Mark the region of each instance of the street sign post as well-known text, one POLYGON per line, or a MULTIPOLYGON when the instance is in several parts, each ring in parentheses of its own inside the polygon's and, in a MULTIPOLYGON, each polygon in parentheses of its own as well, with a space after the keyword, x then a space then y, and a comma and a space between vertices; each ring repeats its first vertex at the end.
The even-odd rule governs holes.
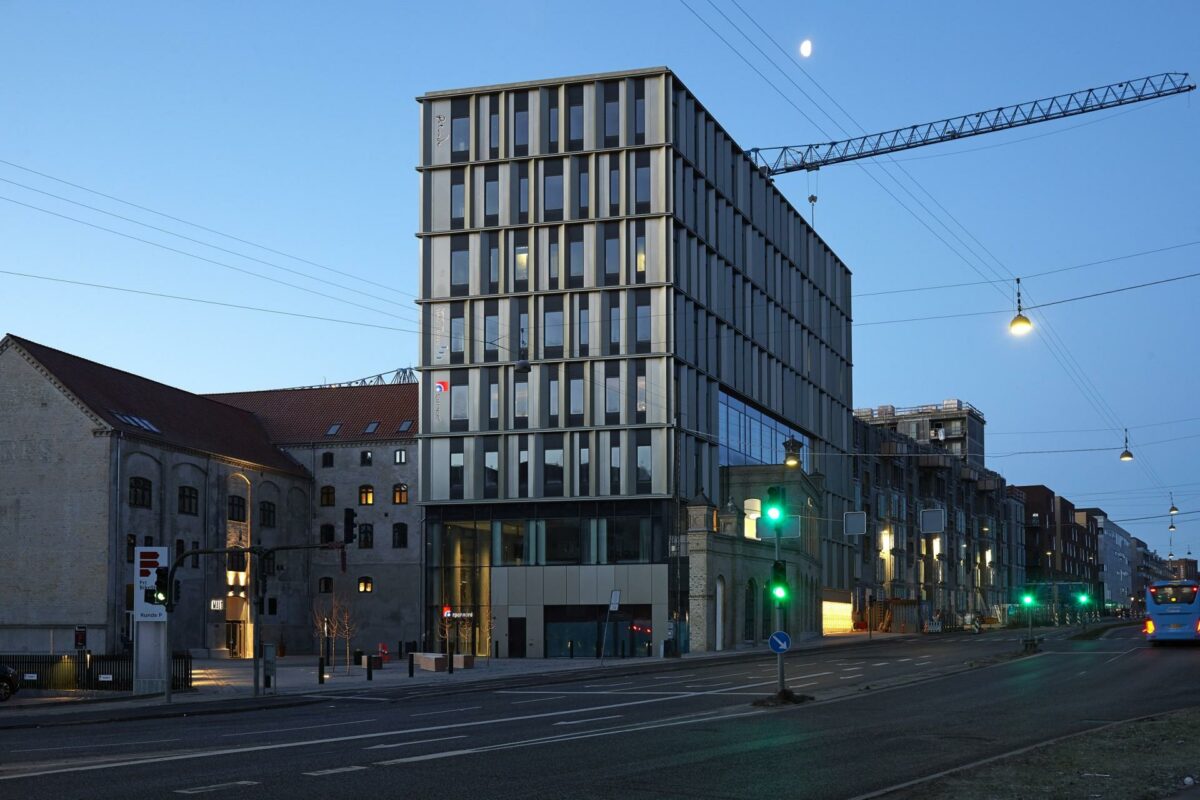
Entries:
POLYGON ((844 513, 844 536, 861 536, 866 534, 866 511, 849 511, 844 513))
POLYGON ((790 637, 785 631, 776 631, 769 637, 768 644, 771 650, 778 655, 781 655, 789 650, 791 642, 790 637))

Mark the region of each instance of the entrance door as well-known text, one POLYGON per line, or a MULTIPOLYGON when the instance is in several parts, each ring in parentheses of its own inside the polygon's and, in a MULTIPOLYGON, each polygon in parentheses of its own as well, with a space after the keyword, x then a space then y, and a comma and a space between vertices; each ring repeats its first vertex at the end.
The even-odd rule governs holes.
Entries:
POLYGON ((226 621, 226 646, 231 658, 244 658, 243 641, 244 623, 239 620, 226 621))
POLYGON ((508 620, 508 653, 510 658, 524 658, 526 655, 526 618, 518 618, 510 617, 508 620))

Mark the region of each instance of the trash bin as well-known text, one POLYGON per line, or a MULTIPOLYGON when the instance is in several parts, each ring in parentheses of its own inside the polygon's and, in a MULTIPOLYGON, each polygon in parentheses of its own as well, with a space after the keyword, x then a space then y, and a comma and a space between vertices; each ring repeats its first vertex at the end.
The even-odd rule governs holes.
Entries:
POLYGON ((360 649, 355 649, 353 652, 353 663, 361 666, 365 666, 364 657, 364 651, 360 649))
POLYGON ((369 665, 372 670, 380 670, 383 665, 383 660, 382 656, 376 655, 368 655, 369 665))

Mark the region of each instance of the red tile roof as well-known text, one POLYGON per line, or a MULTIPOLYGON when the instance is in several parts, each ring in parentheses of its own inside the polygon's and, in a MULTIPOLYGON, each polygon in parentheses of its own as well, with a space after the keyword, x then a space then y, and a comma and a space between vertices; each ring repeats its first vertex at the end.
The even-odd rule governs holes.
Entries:
POLYGON ((418 403, 419 399, 418 384, 412 383, 273 390, 208 395, 213 399, 251 411, 261 419, 273 441, 280 445, 308 444, 318 442, 360 442, 415 437, 419 427, 418 403), (379 424, 372 434, 364 432, 372 422, 379 424), (327 434, 332 425, 341 423, 337 433, 327 434), (400 430, 406 421, 409 426, 404 430, 400 430))
POLYGON ((308 471, 272 444, 262 423, 246 410, 72 355, 10 334, 7 338, 42 366, 85 406, 115 429, 151 442, 157 441, 197 451, 219 455, 280 471, 307 476, 308 471))

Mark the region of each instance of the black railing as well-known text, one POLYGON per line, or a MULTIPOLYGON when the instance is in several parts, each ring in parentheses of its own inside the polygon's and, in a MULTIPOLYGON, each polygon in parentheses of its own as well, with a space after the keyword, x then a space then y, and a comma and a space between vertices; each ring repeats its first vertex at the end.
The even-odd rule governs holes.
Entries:
MULTIPOLYGON (((23 689, 62 691, 89 690, 131 691, 133 687, 133 664, 131 655, 99 655, 74 653, 57 655, 41 654, 0 654, 0 664, 9 666, 16 670, 23 689)), ((192 689, 192 656, 186 653, 175 653, 172 657, 172 688, 177 690, 192 689)))

